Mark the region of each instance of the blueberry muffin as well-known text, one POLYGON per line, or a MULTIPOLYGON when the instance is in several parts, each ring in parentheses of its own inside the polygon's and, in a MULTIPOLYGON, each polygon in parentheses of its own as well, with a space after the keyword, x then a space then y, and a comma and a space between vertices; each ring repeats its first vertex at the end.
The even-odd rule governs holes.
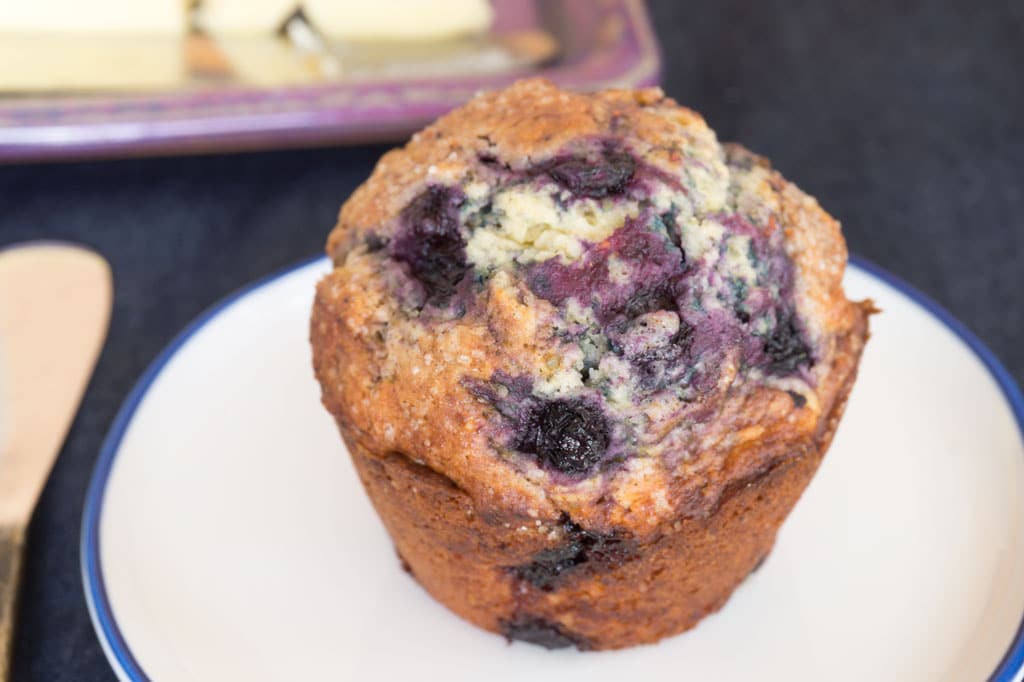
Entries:
POLYGON ((326 245, 334 270, 318 284, 311 320, 312 354, 324 404, 336 421, 363 483, 393 540, 402 564, 433 596, 457 614, 485 629, 551 648, 608 649, 648 643, 687 629, 723 605, 736 586, 767 556, 778 529, 817 469, 843 411, 866 339, 870 304, 847 301, 841 285, 847 253, 837 221, 760 158, 735 145, 721 145, 701 117, 653 89, 576 94, 530 79, 499 92, 481 94, 382 157, 372 175, 348 200, 326 245))

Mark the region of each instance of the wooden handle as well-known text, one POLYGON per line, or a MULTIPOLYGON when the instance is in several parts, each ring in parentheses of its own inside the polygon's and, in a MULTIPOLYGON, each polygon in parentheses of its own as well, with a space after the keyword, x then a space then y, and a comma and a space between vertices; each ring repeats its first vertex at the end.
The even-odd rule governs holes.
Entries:
POLYGON ((20 582, 24 537, 24 529, 7 526, 0 526, 0 682, 8 682, 11 678, 12 650, 18 588, 20 582))

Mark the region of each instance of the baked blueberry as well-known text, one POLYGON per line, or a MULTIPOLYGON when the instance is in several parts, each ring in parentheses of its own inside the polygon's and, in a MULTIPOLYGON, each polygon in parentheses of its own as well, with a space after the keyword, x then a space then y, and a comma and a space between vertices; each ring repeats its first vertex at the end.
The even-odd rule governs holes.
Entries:
POLYGON ((564 578, 578 568, 586 565, 589 570, 598 571, 612 569, 635 557, 635 546, 617 533, 603 534, 585 530, 571 521, 567 515, 563 515, 562 526, 565 539, 561 545, 538 552, 529 563, 513 567, 509 570, 519 579, 547 592, 556 590, 564 578))
POLYGON ((632 155, 623 151, 606 148, 596 160, 582 156, 572 156, 555 161, 547 169, 547 174, 561 186, 579 197, 598 199, 623 193, 636 170, 636 162, 632 155))
POLYGON ((769 336, 765 339, 763 349, 769 359, 768 371, 774 374, 786 374, 795 371, 798 367, 812 364, 810 350, 802 338, 792 314, 782 316, 769 336))
POLYGON ((675 298, 671 289, 671 282, 661 282, 648 287, 642 288, 635 292, 625 303, 622 310, 622 315, 628 319, 636 318, 647 313, 662 310, 676 310, 675 298))
POLYGON ((528 414, 516 445, 517 450, 536 456, 540 462, 564 473, 577 474, 588 470, 602 458, 608 448, 610 437, 608 426, 604 417, 599 410, 581 401, 561 399, 542 403, 528 414))
POLYGON ((581 650, 589 649, 584 639, 570 632, 559 624, 542 618, 523 615, 519 615, 510 621, 502 621, 501 626, 504 634, 509 641, 517 640, 538 645, 550 650, 568 648, 574 646, 581 650))
POLYGON ((387 239, 374 232, 370 232, 364 239, 364 244, 368 253, 375 253, 384 249, 388 243, 387 239))
POLYGON ((400 215, 401 233, 393 241, 392 254, 395 259, 408 265, 411 275, 423 285, 429 303, 445 304, 468 269, 465 250, 465 241, 461 234, 458 209, 463 200, 460 193, 447 187, 432 185, 410 202, 400 215))
POLYGON ((511 572, 519 579, 547 592, 553 591, 558 585, 564 575, 587 561, 585 549, 579 538, 570 538, 565 544, 538 552, 529 563, 511 568, 511 572))

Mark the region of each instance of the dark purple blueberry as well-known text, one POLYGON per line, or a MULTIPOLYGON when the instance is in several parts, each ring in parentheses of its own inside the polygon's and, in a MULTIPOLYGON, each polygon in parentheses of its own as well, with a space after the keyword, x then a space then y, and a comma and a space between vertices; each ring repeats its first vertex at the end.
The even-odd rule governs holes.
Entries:
POLYGON ((578 540, 574 539, 561 546, 540 551, 532 559, 529 563, 513 567, 509 570, 519 579, 526 582, 541 590, 548 592, 553 591, 558 585, 563 575, 587 561, 585 549, 578 540))
POLYGON ((528 415, 516 446, 518 450, 536 456, 543 463, 565 473, 582 473, 589 469, 602 458, 606 451, 610 440, 607 422, 599 410, 580 401, 572 400, 556 400, 541 404, 528 415))
POLYGON ((636 167, 636 162, 632 155, 626 152, 617 150, 604 150, 599 159, 591 159, 586 157, 574 156, 554 161, 547 168, 548 175, 564 188, 578 196, 598 199, 623 193, 634 174, 636 167))
POLYGON ((606 334, 614 340, 617 334, 626 331, 634 320, 642 315, 663 310, 677 311, 678 307, 675 296, 675 286, 672 278, 655 283, 642 286, 633 291, 621 302, 607 305, 602 312, 601 320, 604 324, 606 334))
POLYGON ((769 359, 768 371, 775 374, 786 374, 792 372, 801 366, 813 364, 810 354, 810 350, 802 338, 793 316, 788 315, 781 318, 776 325, 770 336, 765 339, 763 348, 769 359))
POLYGON ((662 310, 678 310, 670 282, 664 282, 637 291, 624 303, 621 314, 627 319, 634 319, 645 314, 662 310))
POLYGON ((428 303, 444 304, 452 295, 468 269, 465 251, 465 243, 460 230, 458 209, 463 200, 461 194, 449 187, 431 186, 409 203, 400 216, 402 230, 393 243, 392 254, 395 259, 408 265, 411 275, 422 284, 426 292, 428 303))
POLYGON ((660 215, 663 224, 664 224, 670 240, 675 247, 679 250, 681 258, 682 265, 686 266, 686 254, 682 244, 680 231, 676 219, 675 214, 667 212, 660 215))
POLYGON ((586 564, 590 570, 605 570, 616 567, 635 557, 635 546, 623 538, 619 533, 603 534, 585 530, 571 520, 567 515, 563 515, 562 525, 566 540, 562 545, 541 551, 534 555, 529 563, 507 569, 518 578, 545 592, 550 592, 556 589, 567 574, 586 564))
POLYGON ((792 400, 796 408, 803 408, 807 402, 807 398, 803 395, 795 391, 786 391, 792 400))
POLYGON ((502 621, 500 625, 503 633, 510 642, 514 640, 538 645, 550 650, 568 648, 574 646, 581 650, 589 649, 585 639, 567 630, 561 624, 538 617, 520 614, 510 621, 502 621))
POLYGON ((368 253, 378 252, 387 246, 388 240, 382 237, 378 234, 374 232, 369 232, 364 239, 364 244, 368 253))

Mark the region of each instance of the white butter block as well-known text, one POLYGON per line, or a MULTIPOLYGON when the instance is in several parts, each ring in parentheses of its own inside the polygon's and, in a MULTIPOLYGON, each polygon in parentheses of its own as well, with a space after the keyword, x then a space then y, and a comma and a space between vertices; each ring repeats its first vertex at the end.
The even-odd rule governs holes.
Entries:
POLYGON ((298 9, 299 0, 202 0, 194 14, 195 24, 213 35, 232 34, 249 34, 270 35, 280 27, 286 19, 298 9))
POLYGON ((172 34, 180 35, 186 31, 186 0, 0 0, 0 33, 34 32, 87 33, 172 34))
POLYGON ((42 91, 133 90, 161 89, 183 86, 186 72, 182 39, 173 37, 97 36, 23 33, 15 34, 0 34, 0 91, 38 92, 42 91))
POLYGON ((216 45, 226 57, 236 77, 244 83, 267 87, 315 82, 320 79, 322 74, 319 63, 319 57, 296 50, 282 39, 272 39, 264 37, 229 36, 216 39, 216 45))
POLYGON ((487 0, 357 0, 304 0, 303 7, 312 24, 323 34, 332 38, 355 40, 429 40, 485 31, 489 28, 493 17, 492 9, 487 0))

